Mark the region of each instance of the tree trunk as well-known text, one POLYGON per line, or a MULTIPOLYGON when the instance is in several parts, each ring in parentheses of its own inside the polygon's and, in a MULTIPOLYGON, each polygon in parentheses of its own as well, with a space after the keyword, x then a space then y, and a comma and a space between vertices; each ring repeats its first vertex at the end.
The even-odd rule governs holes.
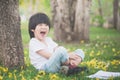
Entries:
MULTIPOLYGON (((103 19, 103 13, 102 9, 101 0, 98 0, 98 3, 99 9, 98 9, 100 17, 99 16, 100 20, 104 20, 103 19)), ((102 28, 103 24, 101 21, 98 23, 100 23, 99 27, 100 25, 102 28)))
POLYGON ((20 23, 19 8, 19 0, 0 0, 0 61, 3 66, 4 64, 4 66, 9 68, 23 66, 24 64, 24 58, 22 45, 22 41, 20 27, 20 23))
POLYGON ((113 24, 115 29, 117 29, 118 23, 119 12, 118 9, 119 5, 118 7, 118 0, 114 0, 113 3, 113 24))
POLYGON ((56 40, 66 42, 72 42, 72 41, 76 42, 80 42, 81 40, 88 41, 89 41, 89 12, 90 4, 91 0, 51 0, 52 11, 53 15, 53 21, 52 19, 54 29, 55 37, 56 40))
POLYGON ((102 9, 101 0, 98 0, 99 10, 98 8, 100 16, 102 17, 103 15, 102 9))

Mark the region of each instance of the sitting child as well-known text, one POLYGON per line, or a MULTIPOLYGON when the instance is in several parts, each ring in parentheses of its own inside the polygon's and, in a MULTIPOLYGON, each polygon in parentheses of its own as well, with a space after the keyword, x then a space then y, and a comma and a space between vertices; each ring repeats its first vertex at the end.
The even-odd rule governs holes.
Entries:
POLYGON ((54 73, 59 72, 61 68, 61 66, 67 66, 70 68, 68 69, 73 69, 77 67, 81 62, 84 58, 84 52, 80 49, 78 49, 71 53, 68 53, 66 49, 64 47, 58 46, 59 45, 55 42, 49 37, 47 37, 48 31, 49 33, 50 25, 50 21, 47 15, 43 13, 35 13, 37 14, 32 15, 29 20, 29 33, 31 40, 30 38, 29 47, 29 55, 31 64, 37 69, 40 70, 44 70, 45 72, 49 72, 54 73))

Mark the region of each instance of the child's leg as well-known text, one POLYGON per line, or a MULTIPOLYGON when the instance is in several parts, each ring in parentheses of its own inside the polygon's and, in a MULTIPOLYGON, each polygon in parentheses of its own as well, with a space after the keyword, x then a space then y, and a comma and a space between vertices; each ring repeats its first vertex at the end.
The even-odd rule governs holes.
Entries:
POLYGON ((48 72, 54 72, 52 73, 57 72, 60 70, 61 64, 66 63, 64 62, 68 61, 69 57, 68 56, 67 50, 65 48, 61 47, 57 48, 49 60, 45 65, 44 68, 45 66, 45 71, 48 72))

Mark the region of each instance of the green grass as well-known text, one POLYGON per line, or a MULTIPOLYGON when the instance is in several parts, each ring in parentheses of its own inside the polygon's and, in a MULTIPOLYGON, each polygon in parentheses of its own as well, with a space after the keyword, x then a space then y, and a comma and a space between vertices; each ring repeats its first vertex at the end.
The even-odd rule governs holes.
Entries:
MULTIPOLYGON (((70 51, 74 51, 76 49, 80 48, 84 50, 85 54, 85 58, 83 62, 82 62, 80 66, 87 66, 89 68, 89 72, 83 72, 76 75, 68 76, 68 77, 64 75, 56 73, 57 74, 50 74, 42 72, 37 71, 30 63, 29 61, 28 46, 30 38, 29 39, 28 31, 27 27, 28 27, 27 23, 22 23, 21 29, 22 35, 23 44, 24 50, 24 54, 26 66, 25 68, 21 67, 21 69, 7 70, 7 68, 1 67, 0 68, 0 80, 35 80, 99 80, 97 79, 89 79, 84 76, 86 76, 94 73, 98 71, 98 70, 115 71, 120 72, 120 37, 120 32, 117 31, 113 29, 106 29, 99 27, 90 27, 90 42, 88 43, 84 43, 84 41, 76 44, 64 43, 58 43, 58 44, 63 46, 67 48, 70 51)), ((53 29, 51 29, 49 35, 49 36, 53 37, 53 29)), ((112 78, 108 80, 119 80, 120 78, 120 77, 116 78, 112 78)))

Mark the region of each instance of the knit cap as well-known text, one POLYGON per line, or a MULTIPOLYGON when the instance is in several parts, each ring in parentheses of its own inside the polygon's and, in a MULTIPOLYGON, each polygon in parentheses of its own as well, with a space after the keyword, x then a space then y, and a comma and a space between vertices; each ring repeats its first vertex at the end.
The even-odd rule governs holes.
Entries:
POLYGON ((75 53, 76 54, 82 58, 82 62, 84 59, 85 55, 83 51, 84 50, 78 49, 74 51, 75 53))

